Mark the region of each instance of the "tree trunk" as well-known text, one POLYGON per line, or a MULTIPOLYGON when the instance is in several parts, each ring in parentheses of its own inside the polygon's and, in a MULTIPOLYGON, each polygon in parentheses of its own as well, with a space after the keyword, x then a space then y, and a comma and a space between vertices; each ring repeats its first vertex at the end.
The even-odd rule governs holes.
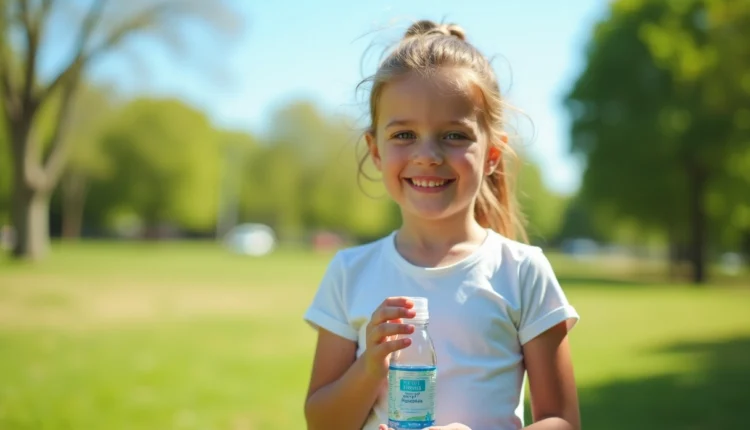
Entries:
POLYGON ((689 199, 690 221, 691 240, 690 245, 690 257, 692 268, 692 281, 696 284, 703 284, 706 280, 706 256, 705 252, 707 243, 706 232, 705 189, 707 180, 705 172, 699 168, 694 168, 689 171, 689 199))
POLYGON ((15 181, 14 186, 12 212, 12 220, 15 231, 15 242, 13 250, 13 255, 18 258, 33 260, 40 260, 47 255, 49 247, 49 205, 50 197, 48 193, 39 192, 27 187, 23 181, 15 181))
POLYGON ((47 255, 49 247, 49 212, 50 194, 48 190, 35 188, 27 179, 28 174, 25 159, 28 148, 27 141, 30 136, 30 129, 31 119, 25 118, 11 129, 11 139, 14 171, 11 210, 11 220, 15 235, 15 242, 13 246, 12 254, 16 259, 41 260, 47 255))
POLYGON ((679 267, 681 262, 679 236, 674 226, 675 225, 666 225, 668 245, 668 276, 671 281, 677 280, 679 276, 679 267))
POLYGON ((673 236, 669 241, 669 257, 668 270, 669 280, 676 281, 679 277, 681 259, 680 256, 680 245, 677 241, 673 236))
POLYGON ((66 239, 78 239, 81 235, 84 209, 88 182, 86 177, 82 174, 69 172, 62 180, 62 236, 66 239))

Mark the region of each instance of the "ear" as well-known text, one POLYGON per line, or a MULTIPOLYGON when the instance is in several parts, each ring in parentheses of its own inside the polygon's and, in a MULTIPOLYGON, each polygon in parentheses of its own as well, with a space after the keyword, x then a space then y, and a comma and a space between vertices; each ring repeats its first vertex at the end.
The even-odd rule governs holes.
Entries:
POLYGON ((365 135, 365 136, 369 152, 375 166, 380 172, 381 169, 381 159, 378 146, 377 145, 377 140, 373 132, 369 131, 365 135))
MULTIPOLYGON (((502 151, 500 145, 490 145, 488 150, 486 163, 485 168, 485 175, 489 175, 492 174, 502 161, 502 151)), ((502 142, 502 146, 507 145, 508 137, 506 133, 502 133, 500 137, 500 141, 502 142)))
POLYGON ((501 152, 499 148, 495 146, 491 146, 488 151, 487 161, 485 167, 485 175, 490 175, 494 172, 498 165, 501 158, 501 152))

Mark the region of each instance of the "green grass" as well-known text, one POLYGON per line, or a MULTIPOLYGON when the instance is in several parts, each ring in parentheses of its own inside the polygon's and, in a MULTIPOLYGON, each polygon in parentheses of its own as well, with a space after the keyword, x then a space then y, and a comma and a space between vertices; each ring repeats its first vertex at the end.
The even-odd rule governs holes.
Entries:
MULTIPOLYGON (((0 259, 0 429, 304 429, 302 408, 314 345, 313 332, 300 320, 331 255, 286 251, 261 259, 230 255, 214 245, 191 243, 140 244, 124 243, 85 243, 55 247, 51 258, 39 265, 19 264, 0 259)), ((553 263, 582 319, 571 337, 585 429, 702 429, 743 428, 750 380, 750 289, 711 286, 702 288, 609 278, 626 273, 597 264, 587 265, 553 255, 553 263)))

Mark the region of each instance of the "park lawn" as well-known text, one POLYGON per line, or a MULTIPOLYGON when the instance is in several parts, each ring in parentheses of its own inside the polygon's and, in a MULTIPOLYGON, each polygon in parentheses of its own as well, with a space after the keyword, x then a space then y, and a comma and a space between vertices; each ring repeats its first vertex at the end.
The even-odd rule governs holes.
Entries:
MULTIPOLYGON (((89 242, 55 246, 51 258, 37 266, 0 260, 0 429, 304 429, 302 407, 314 344, 313 332, 300 320, 331 255, 287 250, 259 259, 230 255, 216 245, 201 243, 148 244, 89 242)), ((583 318, 571 335, 585 429, 714 429, 742 427, 750 379, 750 288, 704 287, 627 282, 602 276, 616 271, 555 256, 553 261, 570 299, 583 318)))

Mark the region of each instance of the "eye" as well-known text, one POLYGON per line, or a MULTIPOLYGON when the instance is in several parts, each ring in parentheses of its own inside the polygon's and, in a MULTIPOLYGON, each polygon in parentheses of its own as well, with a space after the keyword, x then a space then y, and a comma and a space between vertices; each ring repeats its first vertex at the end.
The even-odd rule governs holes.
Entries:
POLYGON ((447 134, 446 134, 445 138, 449 140, 469 140, 469 139, 464 133, 456 132, 451 132, 447 134))
POLYGON ((415 139, 415 135, 413 132, 409 131, 404 131, 396 133, 392 136, 393 139, 400 140, 410 140, 415 139))

